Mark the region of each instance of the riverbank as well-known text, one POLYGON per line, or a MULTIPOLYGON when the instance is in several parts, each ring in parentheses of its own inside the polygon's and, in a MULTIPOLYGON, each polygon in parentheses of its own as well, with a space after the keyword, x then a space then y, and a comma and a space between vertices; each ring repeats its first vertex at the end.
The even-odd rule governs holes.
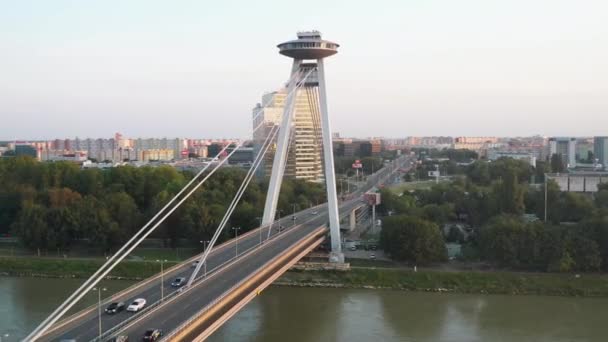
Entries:
POLYGON ((458 272, 420 271, 416 272, 409 270, 389 268, 353 268, 349 271, 289 271, 276 281, 273 285, 282 286, 386 289, 398 290, 432 292, 448 292, 468 294, 546 295, 565 296, 608 297, 608 275, 590 274, 577 275, 573 274, 500 272, 501 271, 485 272, 478 272, 466 271, 458 272))
MULTIPOLYGON (((90 276, 106 261, 102 259, 61 259, 39 258, 20 258, 0 257, 0 275, 9 276, 54 278, 84 278, 90 276)), ((151 261, 123 261, 113 269, 107 278, 114 279, 142 280, 160 272, 160 263, 151 261)), ((176 264, 176 262, 164 262, 165 269, 176 264)))
MULTIPOLYGON (((278 279, 273 285, 280 286, 309 287, 384 289, 430 292, 447 292, 473 294, 545 295, 563 296, 608 297, 608 275, 596 274, 583 274, 525 273, 494 271, 488 272, 464 271, 455 272, 433 271, 426 270, 415 272, 409 269, 373 267, 354 267, 347 271, 325 270, 310 270, 306 271, 290 270, 278 279)), ((85 278, 94 273, 102 264, 104 260, 25 258, 0 258, 0 275, 9 276, 58 278, 85 278)), ((160 266, 157 262, 147 261, 125 261, 118 265, 110 274, 109 279, 118 279, 141 280, 160 272, 160 266)), ((168 262, 164 264, 166 269, 176 263, 168 262)))

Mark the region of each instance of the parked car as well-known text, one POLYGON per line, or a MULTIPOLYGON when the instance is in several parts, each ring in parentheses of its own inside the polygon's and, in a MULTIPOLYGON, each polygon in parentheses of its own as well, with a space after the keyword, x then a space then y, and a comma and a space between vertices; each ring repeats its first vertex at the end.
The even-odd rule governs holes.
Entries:
POLYGON ((146 304, 146 300, 143 298, 137 298, 128 306, 126 310, 132 312, 136 312, 144 308, 146 304))
POLYGON ((357 249, 358 248, 354 245, 353 245, 348 248, 352 251, 356 251, 357 249))
POLYGON ((108 314, 114 314, 119 312, 125 309, 125 303, 123 302, 112 302, 105 310, 105 312, 108 314))
POLYGON ((371 245, 370 248, 373 252, 374 251, 377 249, 377 246, 375 245, 371 245))
POLYGON ((376 259, 376 257, 375 253, 371 253, 370 255, 370 259, 372 259, 372 260, 376 259))
POLYGON ((171 286, 175 287, 179 287, 183 286, 186 282, 186 278, 184 277, 177 277, 171 284, 171 286))
POLYGON ((159 340, 162 335, 162 330, 158 329, 150 329, 146 331, 143 337, 143 340, 146 341, 155 341, 159 340))

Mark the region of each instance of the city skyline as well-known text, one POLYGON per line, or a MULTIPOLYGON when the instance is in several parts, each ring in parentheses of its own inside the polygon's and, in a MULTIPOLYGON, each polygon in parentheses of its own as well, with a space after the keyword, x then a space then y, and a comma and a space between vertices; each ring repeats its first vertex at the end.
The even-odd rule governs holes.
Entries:
POLYGON ((9 5, 0 16, 0 37, 5 43, 6 53, 1 54, 0 118, 11 125, 0 131, 0 139, 50 139, 63 136, 108 136, 116 131, 128 131, 134 136, 196 136, 241 138, 249 136, 249 112, 261 92, 279 88, 287 78, 285 61, 274 46, 291 37, 293 30, 315 28, 341 42, 342 54, 328 62, 328 91, 332 96, 329 106, 335 129, 346 136, 427 136, 431 135, 502 136, 590 136, 606 134, 608 101, 604 98, 608 88, 607 45, 608 24, 602 20, 607 6, 599 1, 518 1, 500 4, 471 0, 457 3, 442 1, 404 3, 384 0, 371 7, 358 2, 326 4, 320 14, 286 15, 296 10, 294 5, 267 1, 265 5, 245 3, 217 4, 211 8, 192 2, 170 7, 158 2, 145 2, 145 13, 139 13, 144 2, 131 2, 109 7, 106 2, 79 3, 25 1, 9 5), (247 49, 247 61, 238 51, 247 49), (234 13, 235 4, 243 10, 234 13), (272 17, 266 10, 272 6, 272 17))

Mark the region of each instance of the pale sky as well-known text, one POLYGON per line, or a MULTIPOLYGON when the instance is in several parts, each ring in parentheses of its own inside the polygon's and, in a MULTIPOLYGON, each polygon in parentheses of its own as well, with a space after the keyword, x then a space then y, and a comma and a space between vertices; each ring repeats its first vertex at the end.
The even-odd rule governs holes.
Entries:
POLYGON ((334 130, 346 136, 473 135, 608 135, 608 0, 413 0, 337 1, 323 0, 189 1, 115 0, 84 1, 40 0, 0 0, 0 139, 45 139, 69 137, 110 137, 117 131, 128 137, 247 137, 251 132, 251 109, 266 91, 277 89, 288 77, 291 60, 278 54, 276 44, 295 38, 296 30, 319 29, 325 38, 341 44, 339 53, 326 61, 329 110, 334 130))

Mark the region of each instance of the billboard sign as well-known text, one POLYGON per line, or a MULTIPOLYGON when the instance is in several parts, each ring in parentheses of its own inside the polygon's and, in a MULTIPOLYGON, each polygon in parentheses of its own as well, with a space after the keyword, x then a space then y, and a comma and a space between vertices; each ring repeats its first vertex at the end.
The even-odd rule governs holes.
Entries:
POLYGON ((380 193, 373 193, 369 192, 371 193, 365 193, 364 197, 366 202, 370 205, 379 205, 381 202, 381 198, 380 193))

